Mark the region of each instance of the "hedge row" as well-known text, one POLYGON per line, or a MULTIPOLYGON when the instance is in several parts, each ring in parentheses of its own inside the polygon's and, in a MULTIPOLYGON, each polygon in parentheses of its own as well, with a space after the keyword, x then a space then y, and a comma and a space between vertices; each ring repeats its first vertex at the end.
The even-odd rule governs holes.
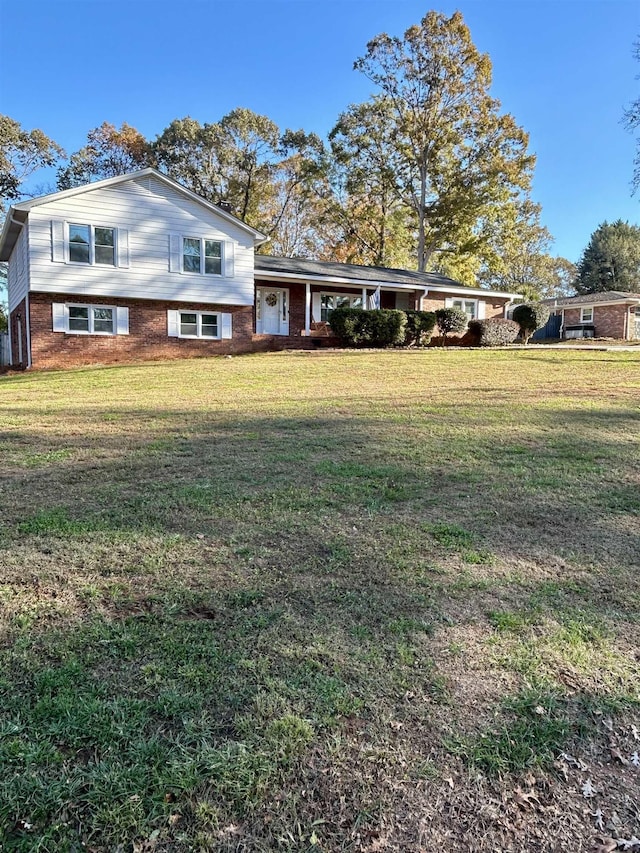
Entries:
MULTIPOLYGON (((437 322, 444 344, 448 334, 463 331, 466 325, 466 316, 458 309, 439 309, 436 313, 411 310, 376 310, 368 311, 361 308, 345 308, 334 309, 329 318, 330 328, 344 346, 358 347, 425 346, 430 342, 437 322)), ((534 329, 545 322, 549 310, 544 306, 526 304, 517 307, 521 314, 516 321, 503 318, 493 318, 469 321, 468 329, 471 345, 485 347, 502 346, 514 343, 520 334, 525 343, 534 329)))
POLYGON ((436 322, 435 313, 411 310, 406 311, 385 309, 369 311, 358 308, 344 308, 335 309, 330 316, 329 323, 333 332, 345 346, 379 347, 400 346, 426 346, 430 341, 436 322))

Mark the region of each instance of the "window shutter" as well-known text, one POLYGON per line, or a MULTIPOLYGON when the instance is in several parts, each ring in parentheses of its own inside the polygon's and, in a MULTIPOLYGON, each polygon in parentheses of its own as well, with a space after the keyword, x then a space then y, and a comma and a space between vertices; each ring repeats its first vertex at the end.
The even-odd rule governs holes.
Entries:
POLYGON ((482 320, 486 319, 486 303, 482 300, 478 300, 477 307, 477 319, 482 320))
POLYGON ((66 305, 62 303, 52 303, 52 328, 53 332, 66 332, 68 329, 68 310, 66 305))
POLYGON ((232 313, 220 313, 221 325, 221 339, 232 339, 232 313))
POLYGON ((171 309, 167 310, 167 322, 168 336, 173 337, 179 337, 179 311, 171 309))
POLYGON ((129 250, 128 229, 118 228, 116 241, 117 251, 117 267, 128 268, 130 264, 129 257, 129 250))
POLYGON ((129 307, 116 307, 116 331, 118 335, 129 335, 129 307))
POLYGON ((446 298, 445 301, 445 308, 452 308, 453 306, 453 298, 446 298))
POLYGON ((169 234, 169 272, 178 273, 182 272, 182 238, 180 234, 169 234))
POLYGON ((321 322, 321 293, 312 293, 312 322, 321 322))
POLYGON ((51 237, 52 261, 58 263, 66 263, 65 235, 65 222, 58 220, 51 220, 51 237))
POLYGON ((234 277, 234 243, 230 241, 225 241, 223 250, 224 254, 224 272, 223 270, 224 277, 229 278, 234 277))

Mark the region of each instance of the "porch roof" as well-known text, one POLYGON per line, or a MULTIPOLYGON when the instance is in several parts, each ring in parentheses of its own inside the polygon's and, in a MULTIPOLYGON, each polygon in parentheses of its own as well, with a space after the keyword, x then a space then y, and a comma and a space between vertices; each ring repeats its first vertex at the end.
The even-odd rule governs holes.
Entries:
POLYGON ((502 297, 508 300, 517 298, 519 294, 468 287, 450 278, 436 273, 422 272, 390 268, 292 258, 286 258, 255 254, 255 271, 256 279, 262 277, 274 280, 298 280, 316 283, 338 284, 395 290, 416 290, 502 297))

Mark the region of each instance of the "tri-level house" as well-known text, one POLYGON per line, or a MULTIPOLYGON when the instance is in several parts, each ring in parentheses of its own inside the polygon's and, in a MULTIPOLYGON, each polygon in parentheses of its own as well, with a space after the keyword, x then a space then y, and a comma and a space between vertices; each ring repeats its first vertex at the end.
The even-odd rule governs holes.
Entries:
POLYGON ((50 367, 236 353, 283 348, 311 348, 327 337, 330 312, 341 305, 428 310, 457 305, 472 318, 503 316, 514 294, 467 288, 443 276, 400 270, 256 255, 256 250, 267 238, 220 206, 212 204, 156 170, 150 168, 12 205, 0 241, 0 260, 8 261, 10 360, 13 367, 50 367))

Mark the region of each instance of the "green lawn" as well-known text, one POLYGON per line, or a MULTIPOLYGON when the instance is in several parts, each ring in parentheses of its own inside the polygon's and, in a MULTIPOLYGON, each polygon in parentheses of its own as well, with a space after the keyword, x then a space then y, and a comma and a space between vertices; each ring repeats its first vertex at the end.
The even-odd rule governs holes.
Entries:
POLYGON ((355 851, 591 850, 597 838, 640 836, 640 583, 640 357, 636 352, 490 351, 288 353, 0 377, 0 444, 3 460, 0 535, 0 850, 5 851, 355 851))

